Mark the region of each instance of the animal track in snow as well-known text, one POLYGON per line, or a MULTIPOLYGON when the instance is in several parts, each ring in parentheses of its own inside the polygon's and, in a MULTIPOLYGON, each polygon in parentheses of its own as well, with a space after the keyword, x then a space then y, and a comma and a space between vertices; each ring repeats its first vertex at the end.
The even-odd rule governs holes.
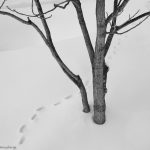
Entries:
POLYGON ((37 107, 36 111, 40 112, 46 109, 44 108, 46 107, 42 106, 38 108, 37 107))
POLYGON ((54 104, 56 106, 60 104, 60 102, 58 102, 54 104))
POLYGON ((21 126, 19 130, 20 133, 23 133, 25 130, 26 129, 26 125, 25 124, 21 126))
POLYGON ((23 144, 25 140, 25 139, 24 135, 23 138, 22 136, 19 142, 19 145, 23 144))
POLYGON ((65 97, 66 100, 71 98, 72 96, 73 95, 69 95, 65 97))
POLYGON ((34 114, 31 118, 31 120, 35 120, 37 118, 37 114, 34 114))

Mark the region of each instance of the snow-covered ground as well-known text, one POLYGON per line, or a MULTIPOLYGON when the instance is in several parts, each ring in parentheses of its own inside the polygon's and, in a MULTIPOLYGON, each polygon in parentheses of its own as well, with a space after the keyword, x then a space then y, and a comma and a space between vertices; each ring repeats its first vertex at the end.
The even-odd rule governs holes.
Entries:
MULTIPOLYGON (((78 90, 64 74, 52 57, 48 49, 37 34, 31 27, 27 27, 11 19, 12 22, 10 27, 10 20, 6 17, 0 16, 2 20, 1 25, 0 32, 2 36, 0 36, 0 68, 1 72, 0 77, 0 139, 0 146, 17 146, 17 149, 22 150, 32 149, 33 150, 49 149, 56 150, 97 150, 101 149, 106 150, 149 150, 150 146, 149 142, 150 136, 150 83, 150 70, 149 66, 150 62, 149 38, 150 40, 149 28, 150 22, 149 20, 136 29, 125 35, 121 36, 116 36, 107 57, 106 61, 110 67, 108 78, 108 93, 106 97, 107 109, 107 122, 102 126, 95 125, 92 121, 92 112, 89 114, 82 113, 82 108, 80 96, 78 90)), ((59 53, 68 66, 77 74, 81 75, 88 91, 89 100, 92 108, 92 93, 91 72, 87 52, 80 31, 76 18, 75 13, 70 7, 65 10, 57 11, 49 22, 57 49, 59 53)), ((86 19, 92 36, 93 45, 94 43, 95 21, 89 10, 94 11, 94 2, 90 0, 83 4, 86 19)), ((140 8, 150 9, 146 6, 145 1, 139 1, 135 0, 136 6, 131 1, 131 6, 126 10, 132 12, 140 8)), ((125 18, 119 18, 122 20, 125 18)))

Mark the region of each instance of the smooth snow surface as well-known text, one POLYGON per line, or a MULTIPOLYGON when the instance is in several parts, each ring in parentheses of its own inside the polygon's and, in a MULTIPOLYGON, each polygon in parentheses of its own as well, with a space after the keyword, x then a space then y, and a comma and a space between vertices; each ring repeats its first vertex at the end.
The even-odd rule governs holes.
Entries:
MULTIPOLYGON (((0 16, 1 20, 0 37, 0 93, 0 146, 16 146, 18 150, 101 150, 150 150, 150 91, 149 93, 150 85, 150 41, 149 43, 150 35, 149 29, 150 21, 148 20, 136 29, 127 34, 120 36, 116 36, 112 44, 109 52, 107 56, 106 61, 110 68, 107 85, 108 91, 106 96, 107 110, 106 114, 107 118, 106 123, 102 126, 95 125, 92 121, 92 116, 93 110, 88 114, 82 113, 81 98, 77 88, 72 83, 64 74, 51 55, 50 51, 44 44, 39 35, 30 27, 25 26, 4 16, 0 16)), ((71 69, 75 73, 81 76, 86 86, 91 107, 92 109, 92 89, 90 64, 85 46, 76 17, 75 12, 70 5, 66 10, 62 10, 56 11, 48 22, 51 28, 53 38, 57 49, 64 61, 71 69)), ((95 22, 94 13, 90 12, 95 12, 93 0, 83 1, 83 7, 88 27, 92 36, 92 42, 95 43, 95 22)), ((128 17, 128 13, 134 14, 140 7, 142 12, 145 8, 149 10, 149 4, 146 6, 146 0, 142 1, 133 0, 128 6, 126 10, 127 14, 120 18, 119 24, 128 17)), ((15 4, 12 0, 11 6, 18 6, 24 12, 24 1, 15 4)), ((111 8, 111 3, 107 3, 109 13, 111 8)))

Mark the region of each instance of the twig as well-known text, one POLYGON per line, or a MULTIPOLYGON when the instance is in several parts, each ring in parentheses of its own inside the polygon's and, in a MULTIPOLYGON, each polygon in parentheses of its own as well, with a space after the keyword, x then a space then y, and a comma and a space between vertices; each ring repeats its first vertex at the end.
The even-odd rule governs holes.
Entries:
POLYGON ((2 8, 7 0, 3 0, 2 4, 0 6, 0 10, 2 8))
MULTIPOLYGON (((26 14, 18 11, 15 9, 13 9, 8 6, 7 7, 9 10, 17 14, 28 17, 36 17, 40 18, 41 15, 44 15, 49 13, 53 11, 57 8, 65 9, 69 4, 70 2, 70 0, 67 0, 63 2, 57 3, 59 4, 54 4, 54 8, 52 8, 52 9, 45 12, 42 13, 44 14, 36 14, 34 11, 34 7, 33 9, 34 5, 33 0, 32 0, 31 7, 32 13, 33 15, 26 14), (65 3, 66 3, 64 6, 60 6, 65 3)), ((52 16, 51 14, 49 17, 45 17, 45 19, 51 18, 52 16)))
POLYGON ((114 11, 107 17, 105 23, 106 21, 106 25, 115 17, 117 17, 119 13, 120 14, 122 11, 123 13, 123 10, 126 6, 130 0, 124 0, 119 7, 116 7, 118 8, 114 10, 116 11, 114 11))
POLYGON ((136 25, 125 31, 121 33, 116 32, 115 34, 120 34, 120 35, 128 32, 132 30, 143 23, 143 22, 147 20, 150 16, 148 16, 145 18, 136 25))
POLYGON ((136 13, 131 16, 129 14, 129 20, 133 19, 140 11, 139 9, 137 12, 134 12, 136 13))

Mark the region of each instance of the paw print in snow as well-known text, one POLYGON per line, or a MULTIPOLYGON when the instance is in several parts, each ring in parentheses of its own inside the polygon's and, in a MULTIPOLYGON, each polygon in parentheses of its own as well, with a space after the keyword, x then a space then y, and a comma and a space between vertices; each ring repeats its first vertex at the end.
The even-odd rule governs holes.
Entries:
POLYGON ((19 130, 20 133, 23 133, 26 129, 26 125, 25 124, 21 126, 19 130))
POLYGON ((37 107, 36 111, 40 112, 46 109, 44 108, 46 107, 42 106, 38 108, 37 107))
POLYGON ((66 100, 70 99, 72 96, 73 95, 69 95, 65 97, 66 100))
POLYGON ((56 106, 60 104, 60 102, 58 102, 54 104, 56 106))
POLYGON ((31 118, 31 120, 35 120, 37 118, 37 114, 34 114, 31 118))
POLYGON ((23 138, 22 136, 19 142, 19 145, 23 144, 25 140, 25 139, 24 135, 23 138))

